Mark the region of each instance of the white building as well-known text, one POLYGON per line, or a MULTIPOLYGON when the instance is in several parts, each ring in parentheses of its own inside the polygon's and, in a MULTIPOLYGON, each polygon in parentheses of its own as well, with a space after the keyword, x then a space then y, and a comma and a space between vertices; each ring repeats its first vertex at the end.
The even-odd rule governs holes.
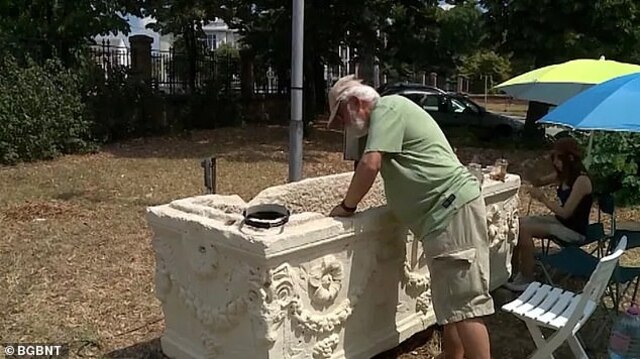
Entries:
MULTIPOLYGON (((203 26, 203 30, 205 34, 203 41, 206 41, 207 47, 208 49, 213 50, 217 49, 221 44, 227 44, 235 48, 239 47, 240 36, 237 29, 232 29, 221 19, 216 18, 214 21, 203 26)), ((169 51, 171 48, 175 40, 175 36, 172 34, 160 35, 160 51, 169 51)))

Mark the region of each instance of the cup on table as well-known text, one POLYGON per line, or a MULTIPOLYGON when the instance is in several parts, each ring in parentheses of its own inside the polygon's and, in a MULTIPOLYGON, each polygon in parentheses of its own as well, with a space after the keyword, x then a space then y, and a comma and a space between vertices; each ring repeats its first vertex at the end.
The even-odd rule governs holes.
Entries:
POLYGON ((504 182, 506 177, 507 172, 508 162, 506 159, 502 158, 497 160, 496 161, 492 170, 490 174, 491 179, 504 182))

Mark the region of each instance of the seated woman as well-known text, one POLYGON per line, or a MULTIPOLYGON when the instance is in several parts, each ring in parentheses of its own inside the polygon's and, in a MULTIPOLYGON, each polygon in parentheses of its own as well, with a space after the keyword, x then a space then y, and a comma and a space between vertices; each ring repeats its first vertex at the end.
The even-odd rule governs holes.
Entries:
POLYGON ((509 289, 515 291, 524 291, 534 278, 535 263, 533 237, 542 238, 555 237, 564 242, 578 243, 585 240, 593 200, 592 191, 592 182, 581 160, 579 146, 573 138, 568 137, 557 140, 554 144, 551 156, 552 163, 555 171, 550 175, 531 181, 534 186, 530 192, 532 198, 544 204, 554 214, 545 216, 529 216, 520 219, 520 226, 518 243, 514 251, 512 260, 513 272, 517 273, 512 281, 504 285, 509 289), (538 187, 548 185, 553 183, 557 184, 557 195, 559 202, 547 198, 538 187))

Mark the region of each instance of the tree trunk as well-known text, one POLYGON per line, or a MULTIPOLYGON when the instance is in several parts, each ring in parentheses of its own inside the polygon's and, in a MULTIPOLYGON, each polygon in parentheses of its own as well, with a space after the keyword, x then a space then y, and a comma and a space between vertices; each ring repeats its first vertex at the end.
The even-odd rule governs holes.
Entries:
POLYGON ((328 108, 327 100, 327 88, 326 82, 324 78, 324 66, 323 62, 319 59, 314 61, 314 79, 316 98, 316 114, 321 112, 328 108))
POLYGON ((540 119, 549 112, 550 105, 548 104, 534 101, 530 101, 525 121, 525 125, 524 134, 527 139, 540 139, 544 137, 544 131, 539 131, 535 122, 540 119))
POLYGON ((185 43, 187 51, 188 71, 188 88, 190 93, 195 93, 196 85, 196 77, 197 71, 196 67, 197 63, 197 44, 195 36, 194 24, 190 23, 185 29, 185 43))
POLYGON ((253 97, 254 89, 254 77, 253 68, 254 54, 249 50, 240 50, 241 72, 241 93, 243 101, 248 101, 253 97))

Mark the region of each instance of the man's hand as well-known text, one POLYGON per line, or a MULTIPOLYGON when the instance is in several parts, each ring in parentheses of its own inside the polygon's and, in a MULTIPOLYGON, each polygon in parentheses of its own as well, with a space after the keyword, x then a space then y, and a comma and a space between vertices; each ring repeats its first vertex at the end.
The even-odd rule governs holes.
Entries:
POLYGON ((353 215, 354 213, 355 212, 350 212, 345 210, 342 206, 343 205, 339 204, 330 212, 330 216, 333 217, 349 217, 353 215))

